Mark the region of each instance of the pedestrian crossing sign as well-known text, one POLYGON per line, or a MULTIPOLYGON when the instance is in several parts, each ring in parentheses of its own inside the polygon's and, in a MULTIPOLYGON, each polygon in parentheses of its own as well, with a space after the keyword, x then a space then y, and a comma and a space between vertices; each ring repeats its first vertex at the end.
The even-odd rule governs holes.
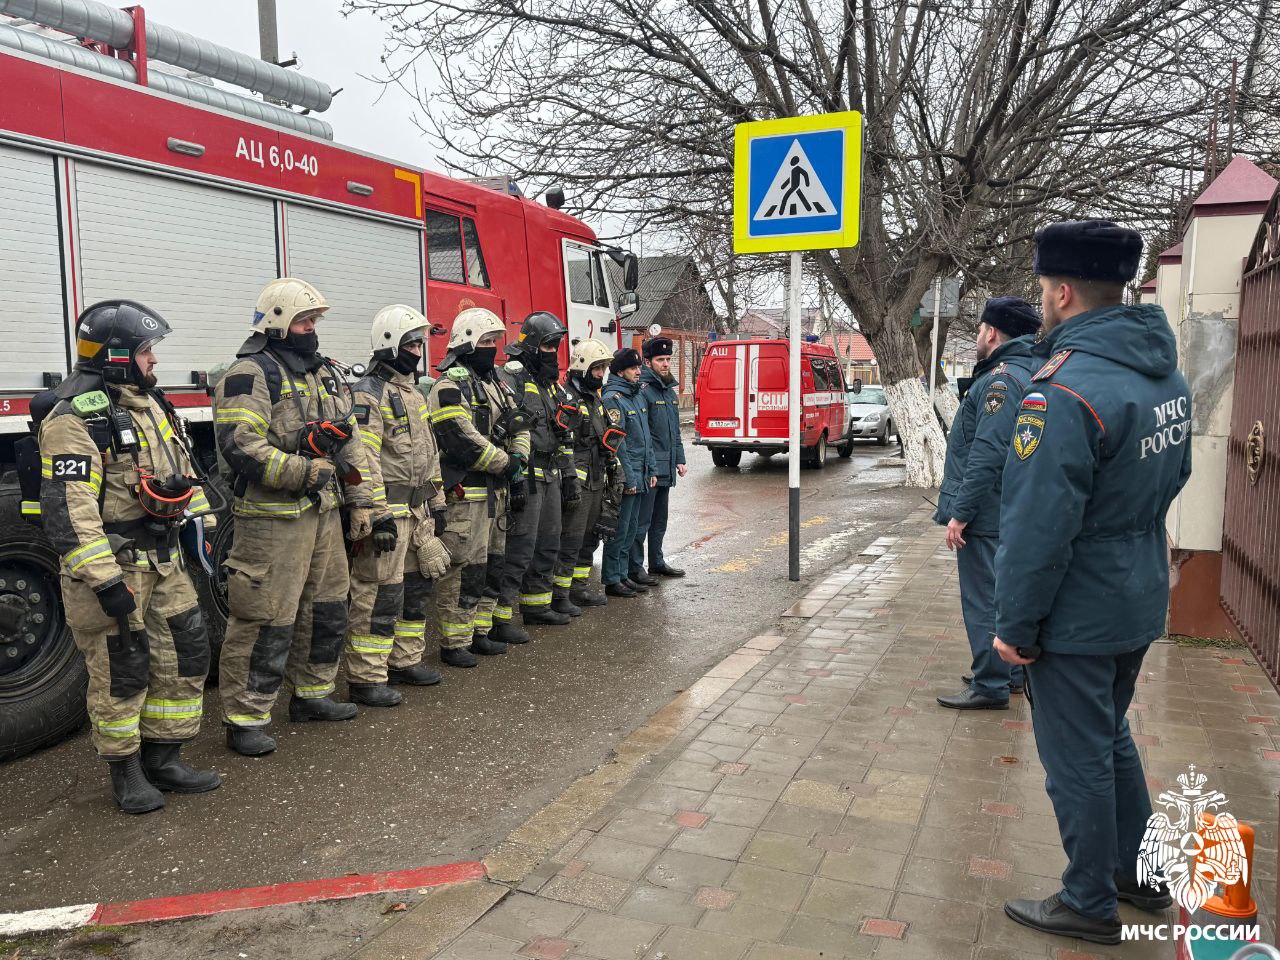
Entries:
POLYGON ((861 151, 861 114, 855 111, 821 115, 750 122, 735 126, 734 201, 734 250, 739 254, 856 247, 859 235, 861 151))

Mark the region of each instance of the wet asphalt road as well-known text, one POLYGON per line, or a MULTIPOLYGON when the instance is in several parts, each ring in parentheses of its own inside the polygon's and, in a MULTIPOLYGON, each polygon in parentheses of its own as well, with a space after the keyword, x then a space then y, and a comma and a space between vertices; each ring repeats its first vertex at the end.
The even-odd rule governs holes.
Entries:
POLYGON ((612 747, 730 650, 770 627, 813 578, 873 540, 919 502, 919 492, 898 488, 902 470, 876 466, 886 449, 859 446, 850 460, 831 458, 824 470, 802 472, 802 583, 786 580, 786 458, 746 457, 739 471, 715 470, 705 449, 690 447, 691 475, 673 493, 666 553, 690 575, 634 600, 615 600, 564 627, 535 629, 533 642, 471 670, 446 669, 445 684, 431 689, 404 688, 406 703, 387 712, 365 708, 354 722, 290 725, 276 709, 277 753, 257 760, 236 756, 223 747, 215 695, 207 698, 203 733, 185 752, 195 764, 213 766, 225 777, 222 789, 202 796, 170 796, 165 811, 133 819, 117 812, 110 800, 106 768, 93 754, 86 730, 56 747, 0 767, 0 911, 170 895, 477 859, 527 817, 608 756, 612 747))

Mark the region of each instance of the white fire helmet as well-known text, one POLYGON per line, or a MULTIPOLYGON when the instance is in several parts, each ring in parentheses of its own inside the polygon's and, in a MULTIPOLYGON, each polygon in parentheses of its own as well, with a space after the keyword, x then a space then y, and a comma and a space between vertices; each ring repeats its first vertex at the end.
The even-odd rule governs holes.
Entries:
POLYGON ((309 283, 301 279, 285 277, 269 281, 258 296, 252 325, 255 330, 273 338, 283 339, 288 333, 292 323, 311 314, 317 317, 329 309, 329 305, 321 293, 309 283))
POLYGON ((587 373, 593 365, 610 362, 613 354, 604 344, 597 340, 589 338, 584 338, 575 345, 571 353, 569 368, 571 372, 578 372, 587 373))
POLYGON ((371 327, 371 348, 374 356, 387 359, 395 356, 403 344, 424 341, 426 336, 428 323, 423 313, 403 303, 385 307, 376 314, 371 327))

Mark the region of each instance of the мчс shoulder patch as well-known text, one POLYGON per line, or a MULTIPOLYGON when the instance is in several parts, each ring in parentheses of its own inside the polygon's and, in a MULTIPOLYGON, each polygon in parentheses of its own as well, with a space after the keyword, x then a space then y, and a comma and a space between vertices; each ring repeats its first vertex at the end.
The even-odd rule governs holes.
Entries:
POLYGON ((999 411, 1003 406, 1006 398, 1005 394, 997 391, 988 394, 985 400, 985 407, 987 415, 993 415, 999 411))
POLYGON ((50 471, 44 478, 63 482, 78 481, 89 481, 91 474, 91 460, 88 455, 57 455, 50 457, 50 471))
POLYGON ((608 417, 611 423, 615 426, 621 422, 622 416, 621 411, 616 408, 611 407, 607 409, 608 417))
POLYGON ((1040 381, 1050 378, 1063 364, 1069 357, 1073 351, 1069 349, 1058 352, 1053 355, 1049 361, 1032 376, 1032 381, 1040 381))

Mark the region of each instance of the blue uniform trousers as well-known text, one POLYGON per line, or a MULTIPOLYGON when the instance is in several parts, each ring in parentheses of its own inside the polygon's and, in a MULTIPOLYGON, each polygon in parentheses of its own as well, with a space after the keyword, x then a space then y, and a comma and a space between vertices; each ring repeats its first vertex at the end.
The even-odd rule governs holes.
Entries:
POLYGON ((660 484, 644 492, 638 522, 637 533, 629 554, 630 571, 639 572, 645 569, 646 539, 648 544, 647 553, 648 569, 664 566, 663 542, 667 526, 670 488, 660 484))
POLYGON ((1117 912, 1116 877, 1136 883, 1136 863, 1141 839, 1152 811, 1145 777, 1126 717, 1146 648, 1130 653, 1100 656, 1044 653, 1028 669, 1028 688, 1038 752, 1046 773, 1046 790, 1054 806, 1062 843, 1070 863, 1062 875, 1064 903, 1083 915, 1110 919, 1117 912))
POLYGON ((995 618, 995 581, 994 562, 999 543, 999 538, 965 533, 966 545, 957 550, 957 563, 963 616, 972 656, 973 691, 982 696, 997 700, 1009 700, 1011 682, 1022 683, 1022 667, 1009 665, 998 656, 992 646, 995 618))
POLYGON ((617 583, 626 578, 629 572, 629 552, 635 541, 640 514, 645 497, 643 493, 624 494, 619 511, 618 529, 615 537, 605 543, 602 564, 602 582, 606 585, 617 583))

